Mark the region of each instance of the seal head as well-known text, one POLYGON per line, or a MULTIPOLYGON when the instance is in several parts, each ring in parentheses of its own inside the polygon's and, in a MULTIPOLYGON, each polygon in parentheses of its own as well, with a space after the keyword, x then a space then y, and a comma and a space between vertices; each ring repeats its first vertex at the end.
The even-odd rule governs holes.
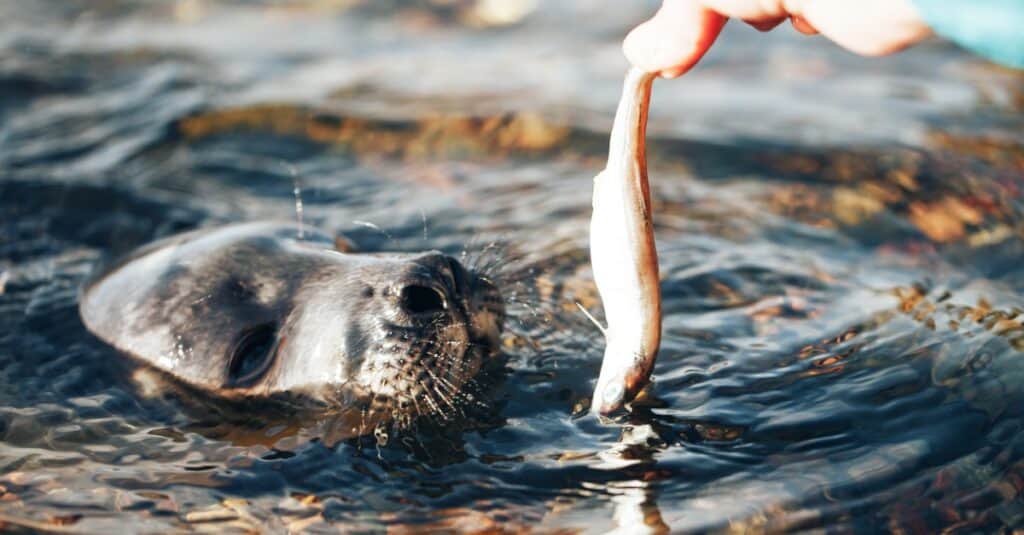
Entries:
POLYGON ((86 285, 80 300, 80 314, 89 330, 111 345, 195 387, 229 397, 296 395, 332 405, 382 412, 401 411, 423 413, 443 411, 496 351, 505 312, 496 285, 440 252, 348 254, 335 250, 332 238, 317 233, 298 240, 294 224, 260 223, 233 225, 210 231, 190 232, 150 244, 102 272, 86 285))

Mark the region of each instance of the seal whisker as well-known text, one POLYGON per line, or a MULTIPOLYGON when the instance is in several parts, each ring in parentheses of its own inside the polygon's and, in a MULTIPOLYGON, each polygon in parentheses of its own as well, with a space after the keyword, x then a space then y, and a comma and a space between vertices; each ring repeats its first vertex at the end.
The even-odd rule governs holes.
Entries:
POLYGON ((464 248, 461 255, 464 263, 468 269, 479 277, 492 281, 504 280, 506 271, 513 265, 517 264, 526 257, 522 254, 511 254, 512 243, 494 240, 482 247, 478 246, 479 235, 470 240, 464 248))
POLYGON ((463 390, 456 390, 453 394, 453 399, 465 404, 475 404, 486 408, 486 405, 474 399, 466 390, 478 391, 482 390, 480 383, 474 378, 470 378, 463 383, 463 390))
POLYGON ((413 394, 411 395, 407 395, 406 397, 411 400, 416 410, 417 417, 425 415, 419 403, 418 398, 419 396, 413 394))
POLYGON ((417 386, 421 388, 423 395, 424 400, 431 406, 432 410, 432 414, 440 413, 441 411, 440 407, 436 403, 432 395, 430 390, 421 382, 417 382, 417 386))
POLYGON ((439 386, 435 385, 434 388, 440 399, 447 405, 451 408, 452 412, 457 413, 462 417, 465 418, 466 416, 465 412, 460 409, 454 402, 453 404, 453 399, 457 400, 458 399, 449 394, 447 395, 443 394, 439 386))
POLYGON ((506 243, 500 244, 496 244, 492 243, 489 249, 490 257, 487 261, 477 266, 476 272, 483 274, 490 278, 497 278, 494 276, 502 274, 498 267, 501 266, 509 265, 509 262, 514 260, 508 253, 510 245, 506 243))
MULTIPOLYGON (((442 386, 447 390, 448 395, 453 396, 457 396, 459 391, 449 380, 444 377, 438 376, 432 372, 430 372, 431 375, 438 384, 439 387, 442 386)), ((450 374, 450 370, 448 373, 450 374)))
POLYGON ((448 405, 455 411, 459 412, 464 417, 465 413, 452 402, 453 399, 458 399, 458 390, 455 389, 446 381, 429 370, 428 371, 434 382, 433 386, 434 390, 442 401, 448 405), (447 392, 441 390, 442 386, 446 386, 447 392))
MULTIPOLYGON (((462 363, 452 362, 453 358, 448 355, 441 353, 432 353, 429 354, 432 358, 445 360, 454 365, 446 367, 446 374, 450 377, 456 365, 462 366, 462 363)), ((453 395, 458 396, 459 389, 450 381, 447 378, 438 376, 431 374, 439 383, 443 385, 451 391, 453 395)), ((467 384, 473 381, 472 377, 465 379, 464 383, 467 384)))
POLYGON ((438 390, 439 388, 444 387, 446 391, 446 395, 452 398, 457 398, 459 394, 459 390, 449 381, 443 377, 434 375, 438 390))

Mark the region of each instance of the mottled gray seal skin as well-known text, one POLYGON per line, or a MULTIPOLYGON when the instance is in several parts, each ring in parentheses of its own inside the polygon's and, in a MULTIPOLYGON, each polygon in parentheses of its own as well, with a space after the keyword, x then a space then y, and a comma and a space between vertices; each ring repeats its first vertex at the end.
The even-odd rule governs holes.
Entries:
POLYGON ((147 245, 96 275, 83 289, 78 310, 87 328, 105 342, 193 386, 227 397, 270 396, 282 393, 296 394, 329 404, 386 412, 400 410, 423 413, 440 411, 479 370, 498 345, 504 309, 499 292, 492 283, 439 252, 350 254, 335 251, 333 239, 315 231, 298 240, 294 223, 247 223, 181 234, 147 245))

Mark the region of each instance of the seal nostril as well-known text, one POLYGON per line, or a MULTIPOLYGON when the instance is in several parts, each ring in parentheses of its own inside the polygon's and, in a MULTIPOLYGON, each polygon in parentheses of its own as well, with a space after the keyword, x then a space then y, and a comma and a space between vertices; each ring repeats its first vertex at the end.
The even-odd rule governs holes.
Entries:
POLYGON ((401 305, 408 313, 416 315, 427 314, 435 314, 441 312, 445 309, 445 305, 444 298, 441 293, 434 289, 429 287, 417 285, 410 285, 402 289, 400 296, 400 301, 401 305))

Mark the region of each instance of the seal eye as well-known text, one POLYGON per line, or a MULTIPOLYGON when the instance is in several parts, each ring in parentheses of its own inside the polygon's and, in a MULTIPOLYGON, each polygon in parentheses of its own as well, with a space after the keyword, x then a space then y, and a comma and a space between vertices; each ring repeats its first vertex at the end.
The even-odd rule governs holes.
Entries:
POLYGON ((251 386, 269 369, 274 351, 276 327, 272 322, 254 327, 242 332, 234 346, 228 370, 227 387, 238 388, 251 386))
POLYGON ((414 315, 435 314, 443 311, 445 307, 444 298, 437 290, 425 286, 415 285, 411 285, 403 288, 400 295, 401 306, 409 313, 414 315))

